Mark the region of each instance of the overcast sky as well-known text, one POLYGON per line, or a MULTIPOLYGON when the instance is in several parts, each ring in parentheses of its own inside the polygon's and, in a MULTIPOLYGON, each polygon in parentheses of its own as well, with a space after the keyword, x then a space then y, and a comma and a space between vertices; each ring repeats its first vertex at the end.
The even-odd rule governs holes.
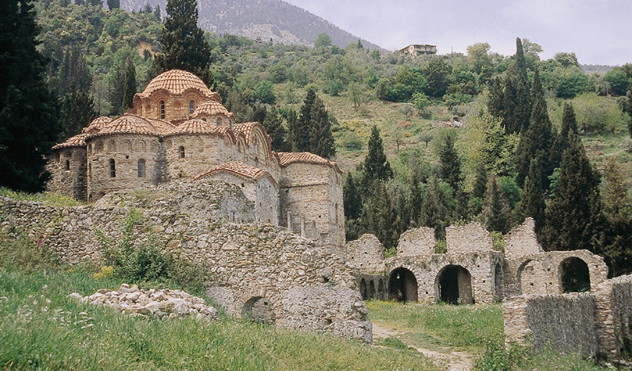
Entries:
POLYGON ((466 46, 485 41, 491 45, 491 51, 506 55, 515 55, 515 37, 525 38, 542 46, 541 60, 551 58, 558 52, 574 52, 582 64, 620 65, 632 62, 632 0, 489 0, 483 1, 459 0, 284 0, 311 12, 356 35, 390 50, 396 50, 410 44, 432 44, 437 46, 439 55, 454 52, 466 52, 466 46))

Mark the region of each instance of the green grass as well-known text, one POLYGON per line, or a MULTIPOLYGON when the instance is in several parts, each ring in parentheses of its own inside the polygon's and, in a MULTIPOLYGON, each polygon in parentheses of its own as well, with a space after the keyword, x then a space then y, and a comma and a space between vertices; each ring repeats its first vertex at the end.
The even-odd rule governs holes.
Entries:
POLYGON ((28 201, 39 202, 53 206, 79 206, 84 204, 70 197, 64 196, 51 192, 37 193, 30 193, 15 191, 4 187, 0 187, 0 196, 20 201, 28 201))

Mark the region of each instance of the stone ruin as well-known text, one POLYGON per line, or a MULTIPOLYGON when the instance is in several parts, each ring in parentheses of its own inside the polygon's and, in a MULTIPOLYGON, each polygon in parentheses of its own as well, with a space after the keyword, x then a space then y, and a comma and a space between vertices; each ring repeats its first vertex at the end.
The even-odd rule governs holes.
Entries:
POLYGON ((167 254, 203 265, 209 272, 209 285, 207 294, 230 315, 250 318, 294 329, 324 331, 368 342, 372 342, 372 328, 366 306, 360 294, 352 271, 332 248, 295 234, 285 228, 256 222, 253 202, 244 197, 242 189, 237 185, 211 180, 177 181, 151 188, 111 192, 96 203, 78 207, 54 207, 35 202, 24 202, 0 197, 0 231, 11 236, 26 232, 32 238, 38 237, 67 263, 76 264, 86 260, 99 261, 103 248, 100 240, 118 241, 123 233, 125 221, 132 209, 141 215, 133 230, 134 244, 142 244, 157 239, 167 254))
POLYGON ((503 312, 507 342, 530 343, 540 350, 550 345, 563 350, 578 350, 587 355, 617 359, 632 358, 632 275, 607 280, 608 269, 602 257, 585 250, 545 252, 537 241, 532 218, 527 220, 504 237, 504 251, 495 251, 492 236, 478 223, 447 227, 446 232, 446 253, 435 253, 436 242, 433 229, 422 227, 402 233, 394 257, 384 258, 382 245, 373 235, 364 235, 358 240, 346 244, 346 260, 355 270, 355 276, 363 298, 427 303, 476 304, 503 302, 503 312))

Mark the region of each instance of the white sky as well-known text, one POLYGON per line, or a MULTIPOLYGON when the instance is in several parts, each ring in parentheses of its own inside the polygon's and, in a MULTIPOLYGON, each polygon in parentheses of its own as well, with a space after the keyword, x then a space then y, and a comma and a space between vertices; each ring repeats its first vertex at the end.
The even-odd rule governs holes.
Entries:
POLYGON ((482 1, 452 0, 283 0, 311 12, 356 35, 390 50, 396 50, 412 43, 437 45, 439 54, 446 54, 452 51, 466 53, 466 47, 481 42, 490 43, 491 51, 506 55, 514 55, 516 37, 525 38, 542 46, 541 60, 551 58, 558 52, 574 52, 582 64, 620 65, 632 62, 632 0, 488 0, 482 1))

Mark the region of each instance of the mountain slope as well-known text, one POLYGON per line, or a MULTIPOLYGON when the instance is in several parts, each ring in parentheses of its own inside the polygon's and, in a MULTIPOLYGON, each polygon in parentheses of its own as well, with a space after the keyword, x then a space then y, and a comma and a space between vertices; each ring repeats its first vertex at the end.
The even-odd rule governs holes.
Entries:
MULTIPOLYGON (((228 33, 245 36, 253 39, 270 40, 276 43, 308 45, 312 45, 318 34, 325 32, 331 37, 333 44, 343 48, 352 43, 357 42, 360 38, 342 30, 329 22, 300 8, 280 0, 198 0, 200 28, 220 34, 228 33)), ((164 18, 165 14, 166 0, 121 0, 121 7, 128 10, 138 10, 142 8, 148 3, 153 7, 159 3, 164 18)), ((370 49, 375 49, 380 47, 365 40, 361 40, 364 46, 370 49)))

